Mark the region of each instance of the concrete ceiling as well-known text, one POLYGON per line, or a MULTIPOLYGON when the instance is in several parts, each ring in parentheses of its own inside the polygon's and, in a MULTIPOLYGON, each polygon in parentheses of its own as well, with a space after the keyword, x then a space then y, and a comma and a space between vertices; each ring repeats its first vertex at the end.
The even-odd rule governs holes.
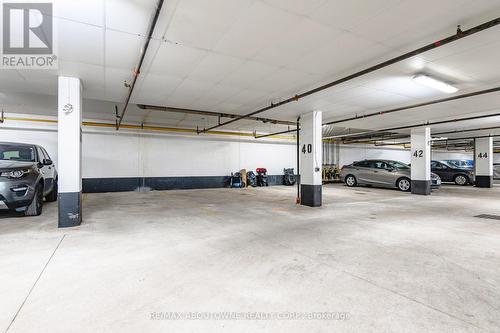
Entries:
MULTIPOLYGON (((243 114, 341 77, 454 33, 458 23, 465 29, 500 16, 500 3, 496 0, 419 0, 211 0, 175 0, 166 1, 154 34, 138 84, 132 98, 133 103, 159 105, 243 114)), ((114 120, 114 104, 124 102, 127 92, 123 82, 131 81, 156 4, 156 0, 96 0, 78 1, 56 0, 55 7, 59 67, 57 71, 35 70, 0 70, 0 105, 8 111, 56 115, 54 97, 57 93, 57 75, 79 76, 84 84, 85 118, 114 120)), ((442 93, 417 85, 410 78, 423 71, 455 84, 462 93, 500 85, 500 26, 488 30, 288 105, 263 113, 264 117, 293 120, 300 114, 315 109, 323 110, 326 121, 444 97, 442 93)), ((492 112, 500 106, 500 93, 406 111, 398 114, 341 124, 346 127, 373 129, 431 120, 492 112)), ((215 119, 157 112, 145 112, 134 107, 126 114, 125 122, 141 122, 182 127, 208 126, 215 123, 215 119)), ((271 131, 279 127, 245 121, 226 128, 271 131)), ((451 128, 473 126, 483 123, 491 126, 492 118, 474 123, 445 126, 451 128)))

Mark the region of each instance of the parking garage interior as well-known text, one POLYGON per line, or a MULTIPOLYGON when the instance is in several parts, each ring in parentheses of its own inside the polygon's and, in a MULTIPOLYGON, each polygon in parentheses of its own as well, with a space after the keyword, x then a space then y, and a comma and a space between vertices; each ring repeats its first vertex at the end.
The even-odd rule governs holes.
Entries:
POLYGON ((33 3, 2 2, 0 94, 0 331, 4 332, 355 332, 500 332, 500 19, 500 2, 491 0, 412 1, 408 0, 341 1, 333 0, 172 0, 104 0, 82 1, 57 0, 33 3), (16 145, 32 149, 32 160, 16 149, 16 145), (33 185, 27 181, 39 174, 33 185))

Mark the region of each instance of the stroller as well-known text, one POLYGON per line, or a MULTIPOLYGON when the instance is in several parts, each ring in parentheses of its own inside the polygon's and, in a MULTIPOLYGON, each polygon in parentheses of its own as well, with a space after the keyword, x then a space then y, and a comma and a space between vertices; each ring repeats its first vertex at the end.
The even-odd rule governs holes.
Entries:
POLYGON ((257 186, 261 186, 260 187, 264 186, 268 186, 268 180, 267 169, 265 168, 258 168, 256 169, 257 175, 257 186))
POLYGON ((284 178, 283 176, 284 181, 284 185, 291 186, 293 186, 296 182, 296 177, 294 174, 294 169, 292 168, 287 168, 289 169, 284 169, 284 178))
POLYGON ((256 187, 257 185, 257 181, 255 173, 252 171, 248 171, 247 174, 247 186, 256 187))

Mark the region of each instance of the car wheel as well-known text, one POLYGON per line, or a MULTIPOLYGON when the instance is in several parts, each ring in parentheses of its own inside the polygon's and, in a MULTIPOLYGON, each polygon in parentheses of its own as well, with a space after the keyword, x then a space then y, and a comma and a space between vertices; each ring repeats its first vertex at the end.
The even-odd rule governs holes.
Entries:
POLYGON ((57 201, 58 191, 58 183, 57 178, 54 183, 53 188, 49 195, 46 196, 46 201, 49 202, 53 202, 57 201))
POLYGON ((456 175, 454 179, 455 184, 458 185, 463 186, 468 184, 469 182, 469 180, 466 176, 462 175, 456 175))
POLYGON ((352 175, 348 175, 345 180, 346 185, 350 187, 355 187, 357 185, 357 181, 355 177, 352 175))
POLYGON ((411 184, 410 179, 406 178, 402 178, 398 180, 397 185, 397 186, 400 191, 407 192, 411 190, 411 184))
POLYGON ((37 216, 41 215, 43 206, 43 188, 41 184, 38 184, 35 190, 35 193, 32 201, 25 211, 25 213, 24 211, 25 216, 37 216))

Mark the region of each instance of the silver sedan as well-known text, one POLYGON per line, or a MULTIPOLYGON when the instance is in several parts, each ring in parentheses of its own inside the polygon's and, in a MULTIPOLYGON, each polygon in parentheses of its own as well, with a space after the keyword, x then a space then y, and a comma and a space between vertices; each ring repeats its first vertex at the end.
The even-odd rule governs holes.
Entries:
MULTIPOLYGON (((411 170, 410 166, 400 162, 388 160, 363 160, 343 167, 340 174, 341 179, 347 186, 352 187, 359 185, 368 185, 380 187, 397 188, 402 191, 410 191, 411 187, 411 170)), ((431 173, 431 187, 437 187, 441 185, 441 180, 438 175, 431 173)))

